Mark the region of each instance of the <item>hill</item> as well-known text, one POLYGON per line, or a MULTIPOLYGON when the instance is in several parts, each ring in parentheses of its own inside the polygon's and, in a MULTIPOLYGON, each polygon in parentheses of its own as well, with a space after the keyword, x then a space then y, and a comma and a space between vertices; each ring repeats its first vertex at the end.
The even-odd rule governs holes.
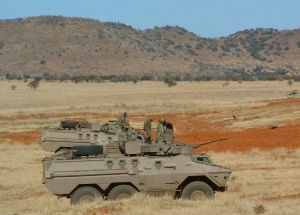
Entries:
POLYGON ((156 76, 163 76, 167 73, 182 76, 197 76, 222 77, 226 76, 247 77, 255 75, 272 79, 274 73, 281 76, 300 74, 300 29, 287 31, 280 31, 273 29, 253 29, 241 31, 226 37, 212 39, 200 37, 177 26, 173 27, 169 26, 145 30, 137 30, 124 24, 107 22, 103 23, 95 20, 79 18, 71 18, 52 16, 42 16, 30 18, 7 20, 0 20, 0 75, 23 76, 36 76, 47 75, 58 76, 68 75, 72 76, 87 75, 133 75, 140 76, 144 74, 150 74, 156 76))

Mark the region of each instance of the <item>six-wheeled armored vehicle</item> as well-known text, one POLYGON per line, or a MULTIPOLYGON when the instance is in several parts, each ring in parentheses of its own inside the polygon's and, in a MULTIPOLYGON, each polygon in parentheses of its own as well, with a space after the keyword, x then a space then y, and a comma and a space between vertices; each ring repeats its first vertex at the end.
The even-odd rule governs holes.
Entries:
POLYGON ((134 130, 129 132, 128 129, 116 129, 116 123, 108 123, 103 126, 99 126, 97 131, 91 127, 78 129, 61 128, 59 129, 49 129, 43 133, 41 142, 44 149, 56 152, 50 157, 43 159, 43 182, 50 191, 57 196, 66 197, 71 199, 71 204, 75 204, 94 201, 96 198, 111 199, 111 200, 128 198, 137 192, 143 192, 158 196, 167 194, 171 195, 175 198, 182 198, 194 200, 204 198, 213 198, 215 191, 225 191, 227 182, 231 173, 230 169, 215 164, 205 153, 197 154, 193 153, 193 149, 201 145, 193 146, 179 141, 167 142, 145 142, 142 135, 138 136, 134 130), (51 139, 53 136, 57 136, 59 132, 59 138, 55 139, 51 139), (65 150, 57 150, 62 147, 65 150), (51 144, 56 145, 51 148, 51 144), (73 137, 72 141, 68 140, 73 137))

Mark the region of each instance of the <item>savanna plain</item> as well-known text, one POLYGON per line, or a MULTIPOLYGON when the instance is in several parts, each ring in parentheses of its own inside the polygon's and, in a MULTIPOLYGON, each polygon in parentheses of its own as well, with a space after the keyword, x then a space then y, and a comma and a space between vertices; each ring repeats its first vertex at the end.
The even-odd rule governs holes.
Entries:
POLYGON ((195 214, 299 214, 300 184, 300 97, 297 93, 300 89, 300 83, 296 82, 289 86, 286 81, 258 82, 207 82, 179 82, 175 87, 169 87, 161 82, 115 83, 94 83, 42 82, 36 90, 31 89, 22 81, 7 81, 1 80, 0 88, 0 214, 195 214), (63 119, 85 119, 91 122, 104 122, 110 119, 117 119, 124 110, 128 113, 128 119, 131 125, 137 128, 142 128, 144 120, 150 117, 155 119, 154 128, 160 117, 164 117, 175 126, 175 139, 194 144, 225 137, 230 138, 223 142, 210 144, 196 150, 196 152, 207 152, 216 163, 231 168, 233 172, 228 183, 228 190, 223 193, 215 193, 215 200, 205 200, 200 202, 177 199, 167 196, 159 198, 146 196, 140 192, 129 200, 115 201, 99 200, 91 204, 80 206, 71 206, 68 199, 55 197, 42 185, 42 158, 52 155, 42 150, 39 144, 40 133, 45 126, 56 125, 63 119), (288 94, 296 89, 295 94, 288 94))

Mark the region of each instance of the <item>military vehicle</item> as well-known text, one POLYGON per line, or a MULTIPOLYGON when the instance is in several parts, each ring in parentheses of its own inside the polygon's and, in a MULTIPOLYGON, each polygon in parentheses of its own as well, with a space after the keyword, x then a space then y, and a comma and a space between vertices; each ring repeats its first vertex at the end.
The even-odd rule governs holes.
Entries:
POLYGON ((71 146, 84 145, 100 145, 104 142, 113 141, 120 141, 120 142, 137 140, 140 142, 145 142, 146 139, 143 133, 137 131, 132 127, 128 124, 125 126, 120 126, 117 120, 112 120, 108 122, 103 124, 97 123, 90 123, 86 121, 77 121, 63 120, 58 127, 54 126, 50 127, 46 127, 42 132, 41 139, 41 146, 45 151, 56 152, 64 152, 69 150, 71 146))
MULTIPOLYGON (((62 153, 59 151, 43 160, 43 184, 54 194, 60 197, 66 197, 71 199, 71 204, 79 204, 93 201, 97 198, 109 199, 112 200, 130 198, 135 192, 144 192, 151 195, 159 196, 167 194, 171 195, 175 198, 181 198, 195 200, 206 198, 213 198, 215 191, 225 191, 227 188, 226 184, 231 174, 231 169, 214 164, 207 154, 203 153, 193 153, 193 149, 199 146, 226 139, 222 139, 192 146, 186 143, 178 141, 158 143, 157 142, 145 143, 139 139, 121 142, 107 135, 106 139, 99 144, 93 144, 79 145, 72 146, 62 153)), ((90 140, 94 138, 94 133, 91 134, 90 140)), ((101 134, 99 138, 104 138, 101 134)))

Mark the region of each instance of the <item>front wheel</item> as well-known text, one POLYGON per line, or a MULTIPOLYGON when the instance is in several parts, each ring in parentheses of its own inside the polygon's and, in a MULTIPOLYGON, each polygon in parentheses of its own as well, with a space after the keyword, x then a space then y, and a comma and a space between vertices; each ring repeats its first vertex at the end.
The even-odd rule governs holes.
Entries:
POLYGON ((207 184, 203 182, 197 181, 193 182, 192 182, 185 187, 182 192, 182 195, 181 195, 183 199, 195 200, 212 199, 213 199, 214 195, 214 192, 211 187, 207 184))
POLYGON ((95 199, 103 197, 101 193, 95 188, 90 186, 84 186, 79 188, 72 194, 71 199, 71 205, 81 204, 85 204, 90 203, 94 201, 95 201, 95 199))

